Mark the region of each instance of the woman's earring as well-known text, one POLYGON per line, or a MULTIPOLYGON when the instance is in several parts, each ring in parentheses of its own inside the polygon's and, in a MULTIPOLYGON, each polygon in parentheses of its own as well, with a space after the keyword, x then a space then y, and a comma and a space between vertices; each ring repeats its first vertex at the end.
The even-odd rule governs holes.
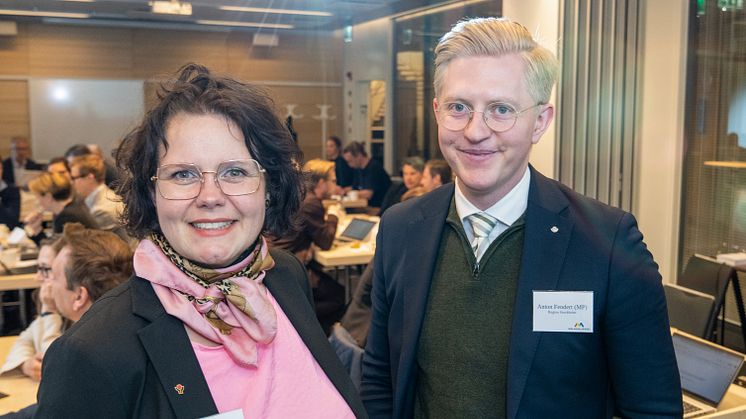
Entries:
POLYGON ((265 197, 265 208, 269 208, 270 202, 270 196, 267 194, 265 197))

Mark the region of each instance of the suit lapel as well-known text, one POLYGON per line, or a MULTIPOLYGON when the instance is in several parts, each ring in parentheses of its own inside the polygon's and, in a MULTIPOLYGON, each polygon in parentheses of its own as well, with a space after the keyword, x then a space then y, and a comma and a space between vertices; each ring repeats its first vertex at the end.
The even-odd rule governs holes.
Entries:
POLYGON ((303 271, 294 272, 287 268, 292 262, 287 261, 288 255, 273 251, 272 256, 277 261, 276 267, 268 271, 264 279, 264 283, 285 314, 308 349, 332 383, 346 401, 357 417, 364 417, 364 410, 351 379, 331 347, 316 319, 315 314, 311 308, 308 299, 303 293, 296 281, 297 275, 303 275, 303 271))
POLYGON ((403 282, 403 309, 402 342, 398 374, 395 382, 403 384, 398 386, 397 392, 403 392, 400 396, 412 391, 415 384, 409 380, 413 378, 417 345, 425 314, 433 274, 437 259, 441 236, 455 188, 452 182, 424 196, 417 207, 421 212, 408 223, 405 238, 410 245, 404 246, 403 267, 397 272, 404 272, 405 276, 393 279, 403 282))
POLYGON ((202 417, 217 414, 218 412, 205 379, 182 322, 166 313, 148 281, 135 277, 131 281, 133 292, 133 312, 139 316, 149 320, 149 324, 138 331, 138 336, 153 366, 176 417, 202 417))
POLYGON ((573 228, 573 222, 562 213, 568 205, 568 201, 553 182, 531 168, 531 181, 526 218, 526 226, 521 268, 513 316, 508 366, 507 418, 515 418, 541 335, 533 332, 533 290, 555 290, 573 228))

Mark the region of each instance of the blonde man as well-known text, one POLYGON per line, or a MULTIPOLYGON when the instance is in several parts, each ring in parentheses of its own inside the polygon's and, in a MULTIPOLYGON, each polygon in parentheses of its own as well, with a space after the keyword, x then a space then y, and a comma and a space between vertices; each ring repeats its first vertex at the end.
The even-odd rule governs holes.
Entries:
POLYGON ((372 299, 373 316, 364 359, 361 394, 370 418, 487 418, 491 417, 528 418, 546 417, 611 418, 615 413, 622 417, 682 417, 680 383, 669 329, 661 277, 632 215, 584 197, 533 169, 528 163, 531 146, 538 142, 554 117, 554 106, 548 101, 558 71, 555 56, 535 42, 524 26, 506 19, 488 18, 462 21, 441 39, 435 50, 435 110, 441 152, 456 174, 457 181, 391 208, 381 219, 375 260, 372 299))

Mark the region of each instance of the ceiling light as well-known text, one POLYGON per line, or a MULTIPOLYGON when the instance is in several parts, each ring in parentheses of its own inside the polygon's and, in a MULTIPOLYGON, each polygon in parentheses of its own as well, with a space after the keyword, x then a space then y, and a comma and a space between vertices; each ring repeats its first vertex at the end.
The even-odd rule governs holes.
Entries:
POLYGON ((177 1, 150 1, 151 9, 152 13, 163 14, 188 15, 192 15, 192 6, 190 3, 177 1))
POLYGON ((448 3, 437 6, 427 6, 397 14, 392 16, 398 21, 403 21, 418 17, 442 12, 467 6, 473 4, 483 2, 487 0, 468 0, 452 3, 448 3))
POLYGON ((331 16, 334 14, 327 12, 306 10, 284 9, 261 8, 257 7, 226 6, 220 6, 219 9, 224 11, 247 12, 261 13, 282 14, 298 15, 319 16, 331 16))
POLYGON ((0 15, 20 16, 49 17, 72 18, 87 18, 91 16, 86 13, 53 12, 40 11, 32 10, 20 10, 0 9, 0 15))
POLYGON ((273 29, 294 29, 294 25, 284 24, 279 24, 256 22, 223 21, 217 20, 196 20, 195 23, 203 25, 231 26, 240 27, 272 28, 273 29))

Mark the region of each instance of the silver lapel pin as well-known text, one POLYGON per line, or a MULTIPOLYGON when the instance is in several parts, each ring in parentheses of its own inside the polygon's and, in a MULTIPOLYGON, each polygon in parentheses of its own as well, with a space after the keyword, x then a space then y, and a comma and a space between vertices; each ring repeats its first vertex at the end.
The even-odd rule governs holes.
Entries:
POLYGON ((559 230, 560 229, 556 226, 552 226, 550 229, 551 232, 553 233, 557 233, 559 230))

